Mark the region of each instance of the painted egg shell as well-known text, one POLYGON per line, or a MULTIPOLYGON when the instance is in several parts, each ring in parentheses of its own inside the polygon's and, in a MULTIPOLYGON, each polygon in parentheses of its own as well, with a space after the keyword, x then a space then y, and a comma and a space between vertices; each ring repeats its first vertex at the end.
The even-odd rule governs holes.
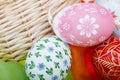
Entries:
POLYGON ((120 35, 120 29, 115 27, 114 30, 114 35, 119 37, 120 35))
POLYGON ((118 38, 116 37, 110 37, 110 38, 95 48, 95 52, 93 53, 92 58, 93 64, 96 70, 101 77, 102 79, 100 80, 120 80, 120 42, 118 38))
POLYGON ((120 0, 95 0, 95 2, 108 9, 113 13, 114 17, 120 20, 120 0))
POLYGON ((115 19, 115 24, 114 31, 114 35, 118 37, 120 36, 120 21, 116 20, 115 19))
POLYGON ((111 13, 106 9, 96 4, 91 3, 85 4, 87 3, 82 3, 80 4, 76 4, 68 7, 60 11, 55 17, 53 21, 53 27, 54 31, 56 34, 58 36, 64 41, 69 43, 73 45, 80 46, 91 46, 96 45, 102 42, 109 37, 112 33, 114 29, 114 21, 111 13))
POLYGON ((30 50, 27 56, 26 63, 26 72, 30 80, 64 80, 67 75, 68 72, 71 65, 71 54, 68 44, 67 44, 64 42, 59 38, 55 36, 51 35, 49 36, 47 36, 41 39, 34 44, 30 50))

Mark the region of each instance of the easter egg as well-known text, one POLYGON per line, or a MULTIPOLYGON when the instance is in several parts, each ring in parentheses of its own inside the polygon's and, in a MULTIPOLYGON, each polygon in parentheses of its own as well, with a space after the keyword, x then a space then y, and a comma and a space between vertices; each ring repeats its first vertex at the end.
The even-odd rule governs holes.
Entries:
POLYGON ((115 25, 114 32, 115 36, 120 36, 120 0, 95 0, 96 3, 104 7, 109 10, 110 10, 110 11, 112 14, 114 18, 115 25))
POLYGON ((90 76, 86 66, 85 60, 83 59, 85 59, 84 55, 85 57, 85 53, 84 53, 86 48, 82 47, 79 47, 70 45, 72 56, 72 62, 71 71, 73 75, 74 80, 91 80, 92 79, 91 76, 90 76))
POLYGON ((30 80, 64 80, 66 77, 68 73, 69 69, 71 65, 71 53, 69 47, 69 45, 61 40, 61 39, 56 36, 50 35, 48 36, 46 36, 39 40, 34 44, 33 45, 30 50, 27 56, 26 61, 26 72, 30 80))
POLYGON ((116 20, 115 21, 115 25, 116 23, 114 30, 114 35, 118 37, 120 36, 120 21, 116 20))
POLYGON ((67 77, 66 76, 65 80, 74 80, 73 77, 72 73, 70 72, 72 71, 69 71, 67 77))
POLYGON ((120 80, 120 43, 119 38, 115 37, 111 36, 113 37, 111 37, 99 45, 94 49, 94 53, 92 55, 92 62, 95 68, 95 69, 101 77, 101 80, 120 80))
POLYGON ((113 15, 116 20, 116 17, 119 21, 120 19, 120 0, 95 0, 96 3, 99 4, 109 10, 110 10, 113 15))
POLYGON ((29 80, 25 72, 25 70, 23 66, 17 62, 13 61, 6 62, 2 61, 0 61, 0 80, 29 80))
POLYGON ((23 60, 19 61, 20 64, 24 66, 25 64, 25 60, 23 60))
POLYGON ((93 52, 93 48, 92 50, 93 47, 81 47, 70 45, 72 56, 72 64, 71 69, 73 76, 74 80, 100 80, 98 74, 97 76, 93 66, 91 62, 91 53, 93 52))
POLYGON ((120 28, 116 28, 115 26, 114 31, 114 35, 118 37, 120 37, 120 28))
POLYGON ((73 45, 78 46, 93 46, 98 44, 102 42, 108 38, 112 33, 114 28, 114 22, 112 14, 106 9, 102 7, 99 5, 92 3, 80 3, 82 4, 77 4, 67 7, 62 10, 54 17, 53 24, 53 29, 57 36, 61 38, 64 41, 73 45))

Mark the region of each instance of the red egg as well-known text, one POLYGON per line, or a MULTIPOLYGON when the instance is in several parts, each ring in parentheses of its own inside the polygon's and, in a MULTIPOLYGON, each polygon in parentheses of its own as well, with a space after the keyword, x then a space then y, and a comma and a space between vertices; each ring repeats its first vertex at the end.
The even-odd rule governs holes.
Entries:
POLYGON ((111 36, 113 37, 111 37, 105 41, 101 44, 97 46, 94 50, 95 51, 92 55, 92 61, 95 68, 99 75, 101 76, 102 80, 120 80, 120 43, 119 38, 115 37, 111 36))

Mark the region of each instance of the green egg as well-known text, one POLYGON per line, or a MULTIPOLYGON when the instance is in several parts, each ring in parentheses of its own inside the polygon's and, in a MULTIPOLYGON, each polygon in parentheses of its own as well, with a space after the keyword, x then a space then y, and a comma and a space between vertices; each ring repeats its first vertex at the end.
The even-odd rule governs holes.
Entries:
POLYGON ((26 75, 25 71, 24 66, 23 67, 20 63, 13 61, 8 62, 0 61, 0 80, 29 80, 27 76, 26 75))

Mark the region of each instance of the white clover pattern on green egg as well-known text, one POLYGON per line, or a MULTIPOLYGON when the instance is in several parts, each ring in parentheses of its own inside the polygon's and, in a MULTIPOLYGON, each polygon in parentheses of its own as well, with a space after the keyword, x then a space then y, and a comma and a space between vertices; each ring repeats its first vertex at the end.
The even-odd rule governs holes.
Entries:
POLYGON ((26 72, 30 80, 64 80, 66 77, 71 66, 71 62, 72 58, 71 57, 71 53, 69 47, 69 45, 61 40, 61 39, 56 36, 52 35, 48 35, 50 36, 47 36, 39 40, 34 44, 33 45, 30 50, 27 56, 26 61, 26 72))

